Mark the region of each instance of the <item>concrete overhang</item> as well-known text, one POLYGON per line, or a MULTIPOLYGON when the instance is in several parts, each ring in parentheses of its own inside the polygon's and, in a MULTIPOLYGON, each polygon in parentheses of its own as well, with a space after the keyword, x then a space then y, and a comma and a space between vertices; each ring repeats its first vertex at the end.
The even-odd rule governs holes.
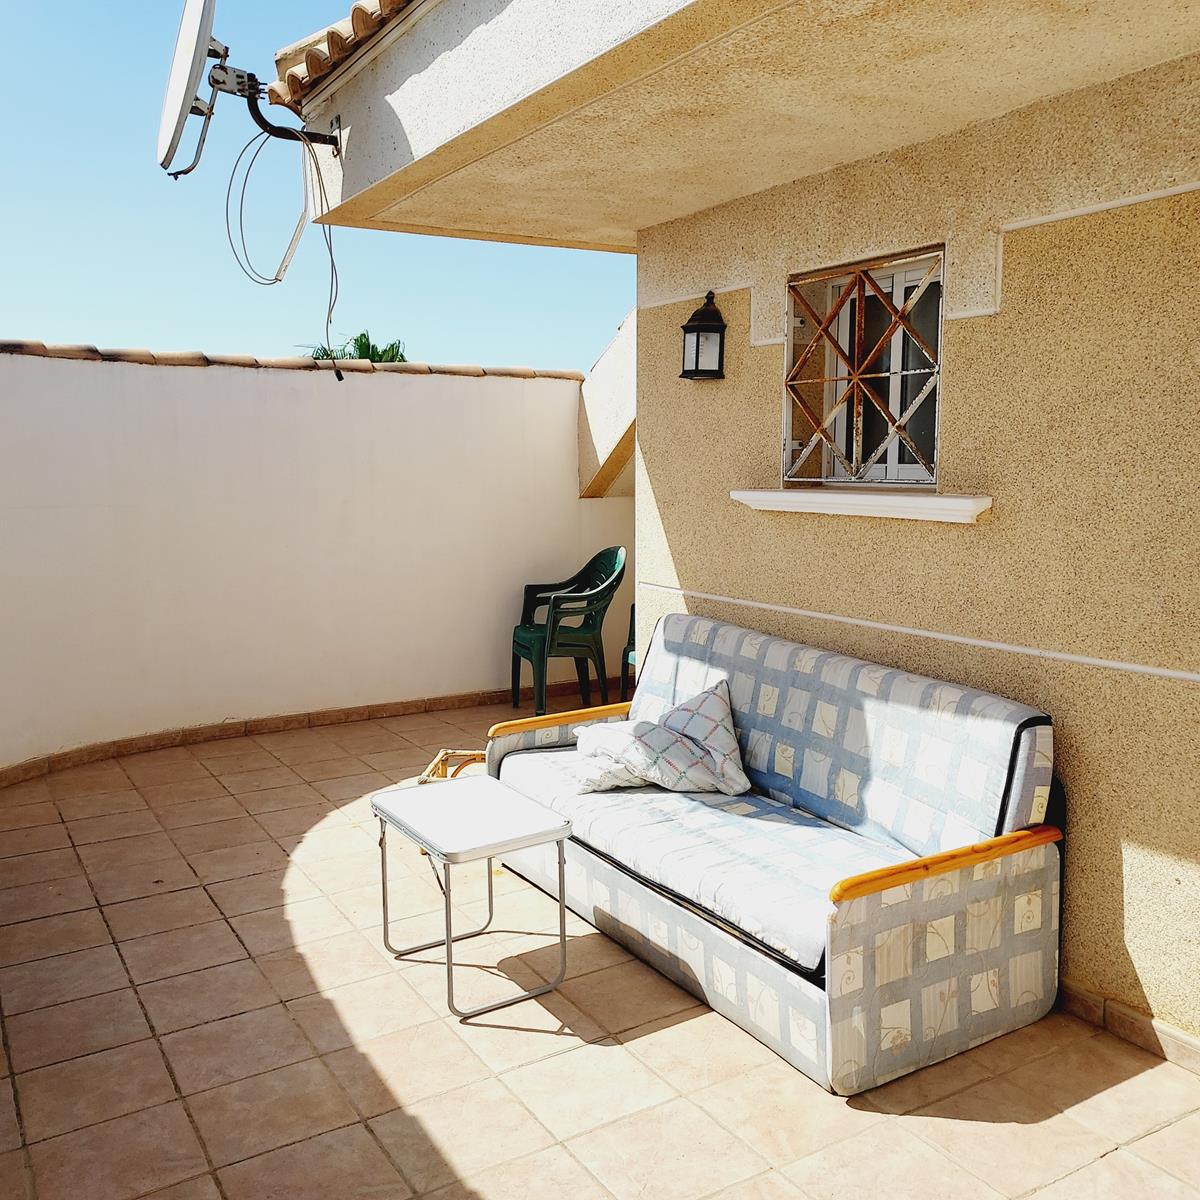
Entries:
POLYGON ((1200 50, 1200 4, 1185 0, 827 0, 613 0, 603 5, 544 0, 418 0, 362 50, 329 72, 301 102, 309 128, 324 129, 339 116, 344 138, 342 158, 322 157, 332 207, 326 219, 338 225, 634 252, 639 230, 871 155, 930 139, 1045 98, 1131 73, 1200 50))

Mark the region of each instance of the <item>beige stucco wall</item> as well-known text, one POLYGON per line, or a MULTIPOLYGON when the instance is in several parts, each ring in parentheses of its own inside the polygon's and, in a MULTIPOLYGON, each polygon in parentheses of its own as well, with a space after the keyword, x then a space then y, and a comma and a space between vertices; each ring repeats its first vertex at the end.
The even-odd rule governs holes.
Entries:
MULTIPOLYGON (((1050 711, 1056 725, 1056 762, 1069 796, 1063 975, 1073 982, 1200 1033, 1200 948, 1199 683, 946 641, 945 634, 1194 673, 1200 670, 1200 578, 1195 559, 1200 516, 1193 461, 1199 434, 1200 193, 1192 192, 1012 232, 1005 237, 1000 313, 945 322, 940 475, 942 491, 990 494, 995 508, 976 526, 752 511, 728 499, 732 488, 778 486, 782 345, 751 345, 751 292, 745 287, 719 296, 728 325, 725 381, 699 384, 678 380, 679 327, 694 299, 639 309, 637 507, 639 645, 663 611, 687 609, 1008 695, 1050 711), (935 637, 902 634, 659 590, 653 585, 930 631, 935 637)), ((1030 195, 1070 209, 1091 168, 1069 152, 1086 133, 1064 118, 1095 109, 1075 98, 1035 120, 1042 146, 1057 141, 1061 155, 1031 158, 992 125, 959 134, 955 155, 936 143, 873 164, 902 172, 906 186, 888 189, 886 218, 876 211, 877 193, 849 188, 840 173, 782 188, 641 235, 638 267, 644 294, 718 283, 733 257, 755 266, 765 305, 780 304, 785 273, 956 238, 994 219, 989 180, 1024 179, 1030 195), (987 161, 986 179, 960 167, 987 161), (712 252, 710 278, 697 246, 712 252)), ((1181 75, 1176 63, 1106 116, 1111 125, 1141 126, 1146 148, 1110 163, 1110 177, 1131 195, 1164 185, 1163 162, 1171 160, 1176 177, 1197 176, 1195 139, 1181 135, 1180 111, 1163 115, 1139 102, 1181 75)), ((950 257, 947 283, 962 266, 950 257)))
POLYGON ((595 363, 581 387, 578 441, 578 464, 581 495, 633 497, 632 451, 636 412, 636 313, 634 309, 622 322, 613 339, 595 363))

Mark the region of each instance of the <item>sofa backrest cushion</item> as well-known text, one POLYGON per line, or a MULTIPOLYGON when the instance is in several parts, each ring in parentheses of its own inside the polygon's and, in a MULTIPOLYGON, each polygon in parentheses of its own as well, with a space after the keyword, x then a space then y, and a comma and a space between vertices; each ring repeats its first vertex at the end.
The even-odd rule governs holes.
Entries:
POLYGON ((755 791, 783 800, 833 822, 922 855, 962 846, 1043 819, 1050 781, 1053 747, 1049 716, 1037 710, 991 694, 788 641, 726 623, 684 614, 669 614, 659 622, 642 664, 629 719, 657 719, 666 709, 723 679, 727 680, 744 767, 755 791))

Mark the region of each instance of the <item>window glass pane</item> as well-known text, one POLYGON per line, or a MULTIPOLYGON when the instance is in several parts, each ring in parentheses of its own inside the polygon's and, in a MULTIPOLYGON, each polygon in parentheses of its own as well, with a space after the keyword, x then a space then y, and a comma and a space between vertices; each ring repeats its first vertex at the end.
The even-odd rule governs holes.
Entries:
MULTIPOLYGON (((906 330, 903 336, 902 370, 915 373, 904 375, 901 381, 901 412, 905 409, 927 384, 933 373, 929 360, 906 330)), ((929 347, 939 353, 938 337, 941 296, 941 282, 932 282, 924 291, 911 316, 911 322, 929 347)), ((909 435, 931 465, 935 464, 935 442, 937 389, 936 385, 906 426, 909 435)), ((900 443, 900 463, 914 466, 917 461, 905 445, 900 443)), ((905 288, 904 297, 906 302, 916 290, 917 284, 905 288)))
MULTIPOLYGON (((868 290, 864 311, 863 343, 861 347, 857 343, 857 297, 848 303, 850 331, 848 341, 852 361, 860 367, 886 331, 890 322, 890 315, 880 299, 868 290)), ((888 426, 886 420, 867 396, 862 396, 862 417, 863 423, 862 452, 864 460, 871 455, 888 433, 888 426)), ((866 368, 863 383, 887 408, 889 395, 888 375, 891 369, 891 351, 890 340, 866 368)), ((853 446, 852 422, 850 416, 852 402, 848 401, 844 453, 851 459, 853 446)), ((839 363, 839 374, 845 374, 845 363, 839 363)))

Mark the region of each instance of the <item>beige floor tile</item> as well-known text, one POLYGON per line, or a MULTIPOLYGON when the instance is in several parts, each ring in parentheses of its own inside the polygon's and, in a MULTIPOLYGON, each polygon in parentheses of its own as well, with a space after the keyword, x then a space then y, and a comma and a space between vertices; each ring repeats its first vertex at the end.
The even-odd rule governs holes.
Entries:
POLYGON ((416 713, 390 718, 381 718, 378 723, 382 728, 405 737, 416 731, 443 730, 450 723, 442 717, 435 713, 416 713))
POLYGON ((155 1029, 160 1035, 278 1003, 278 997, 257 965, 250 961, 242 960, 141 985, 137 990, 155 1029))
POLYGON ((364 796, 391 785, 392 780, 378 771, 316 782, 312 786, 329 801, 343 801, 364 796))
MULTIPOLYGON (((532 886, 525 885, 496 899, 493 929, 498 932, 523 933, 557 931, 559 924, 559 910, 557 901, 532 886)), ((483 899, 461 904, 472 925, 482 924, 487 918, 487 901, 483 899)), ((569 911, 567 917, 568 934, 581 935, 595 932, 594 928, 569 911)))
POLYGON ((77 851, 86 870, 90 874, 177 858, 179 853, 167 833, 160 832, 122 838, 111 842, 102 842, 78 847, 77 851))
POLYGON ((31 803, 43 802, 54 799, 48 785, 48 777, 42 776, 22 783, 10 785, 0 789, 0 807, 17 807, 31 803))
POLYGON ((81 876, 74 876, 0 889, 0 926, 93 907, 96 901, 86 879, 81 876))
POLYGON ((320 1053, 366 1043, 374 1038, 435 1019, 436 1013, 395 971, 289 1001, 288 1007, 320 1053))
POLYGON ((117 951, 111 944, 7 968, 0 970, 0 988, 6 1017, 106 992, 128 987, 129 982, 117 951))
POLYGON ((226 756, 206 757, 203 761, 207 769, 218 778, 280 767, 280 762, 274 756, 260 748, 255 748, 226 756))
POLYGON ((214 1179, 211 1175, 204 1175, 147 1195, 141 1200, 222 1200, 214 1179))
POLYGON ((1094 1036, 1099 1032, 1097 1027, 1086 1023, 1064 1012, 1055 1011, 1038 1021, 1014 1032, 985 1043, 967 1052, 963 1057, 983 1067, 992 1074, 999 1074, 1019 1067, 1054 1050, 1094 1036))
POLYGON ((348 825, 341 827, 317 830, 304 836, 279 839, 279 843, 289 855, 292 862, 300 864, 302 868, 313 862, 351 855, 366 855, 376 848, 376 839, 359 828, 348 825))
POLYGON ((5 889, 62 878, 81 875, 82 868, 72 848, 64 848, 3 859, 3 884, 5 889))
POLYGON ((229 917, 276 908, 282 905, 312 898, 321 894, 317 886, 298 869, 289 867, 281 870, 268 872, 209 885, 207 890, 222 912, 229 917))
POLYGON ((124 761, 124 770, 137 789, 210 778, 210 773, 205 766, 190 756, 170 761, 137 761, 131 758, 124 761))
POLYGON ((186 762, 195 757, 190 752, 188 747, 181 745, 175 745, 138 753, 118 756, 116 760, 120 765, 131 764, 148 764, 186 762))
POLYGON ((233 796, 224 795, 217 797, 175 804, 157 811, 159 823, 168 831, 241 818, 247 815, 240 803, 233 796))
POLYGON ((445 1019, 444 1024, 494 1071, 502 1071, 554 1055, 564 1053, 578 1046, 605 1038, 606 1032, 594 1021, 556 993, 549 993, 464 1022, 452 1017, 445 1019))
POLYGON ((307 727, 252 735, 252 740, 277 757, 302 747, 310 746, 323 747, 330 745, 329 730, 325 727, 307 727))
POLYGON ((219 780, 210 776, 173 783, 141 787, 138 790, 150 808, 157 811, 185 803, 227 798, 229 793, 219 780))
POLYGON ((330 803, 324 801, 319 804, 293 808, 258 814, 256 818, 258 824, 274 838, 303 836, 307 833, 347 824, 349 820, 330 803))
POLYGON ((38 802, 10 807, 0 807, 0 831, 5 831, 58 823, 60 818, 58 809, 52 801, 38 802))
POLYGON ((183 1030, 163 1037, 162 1045, 183 1095, 190 1095, 313 1057, 313 1050, 286 1009, 277 1004, 183 1030))
POLYGON ((116 940, 123 941, 212 921, 221 915, 202 888, 194 888, 123 902, 105 907, 103 911, 116 940))
POLYGON ((989 1077, 989 1073, 980 1060, 975 1060, 968 1054, 961 1054, 901 1077, 885 1085, 860 1094, 860 1099, 865 1105, 884 1113, 900 1114, 924 1107, 957 1092, 974 1085, 989 1077))
POLYGON ((1071 1117, 1074 1121, 1115 1142, 1127 1142, 1200 1107, 1200 1077, 1103 1032, 1064 1046, 1049 1056, 1011 1073, 1007 1078, 1071 1117))
POLYGON ((509 1071, 502 1078, 504 1083, 557 1138, 566 1139, 635 1112, 664 1103, 677 1095, 675 1089, 641 1063, 615 1041, 601 1041, 509 1071))
POLYGON ((319 1060, 313 1059, 249 1078, 189 1098, 188 1105, 213 1162, 218 1168, 354 1122, 357 1116, 331 1074, 319 1060))
POLYGON ((358 1110, 369 1118, 432 1097, 490 1076, 490 1069, 441 1022, 433 1022, 408 1028, 324 1056, 325 1063, 340 1081, 358 1110))
POLYGON ((78 846, 161 832, 162 828, 152 811, 144 807, 139 809, 68 821, 67 826, 72 842, 78 846))
POLYGON ((382 772, 392 770, 412 769, 413 774, 419 774, 429 762, 428 754, 418 747, 406 744, 400 748, 363 754, 362 758, 371 770, 382 772))
POLYGON ((631 960, 565 982, 560 990, 569 1001, 593 1017, 611 1033, 617 1034, 695 1006, 695 998, 643 963, 631 960))
POLYGON ((1200 1200, 1200 1191, 1122 1149, 1035 1193, 1036 1200, 1200 1200))
MULTIPOLYGON (((377 849, 361 850, 357 853, 304 863, 299 869, 324 893, 331 896, 341 892, 363 889, 373 883, 377 893, 379 889, 380 863, 377 849)), ((412 860, 393 860, 389 847, 389 881, 406 875, 411 876, 413 872, 404 863, 412 860)))
POLYGON ((65 826, 61 824, 52 824, 13 830, 0 833, 0 859, 26 855, 68 847, 70 843, 65 826))
POLYGON ((108 761, 50 773, 46 780, 51 795, 56 800, 127 790, 132 786, 129 776, 115 762, 108 761))
POLYGON ((654 1196, 656 1200, 692 1200, 763 1172, 767 1165, 759 1155, 690 1102, 681 1098, 645 1112, 637 1113, 571 1140, 566 1147, 620 1200, 654 1196))
POLYGON ((371 771, 370 766, 357 757, 342 756, 296 764, 292 767, 300 777, 312 783, 338 778, 367 774, 371 771))
POLYGON ((403 1165, 404 1174, 416 1192, 424 1192, 551 1145, 554 1139, 500 1083, 494 1079, 481 1081, 373 1119, 369 1124, 393 1160, 403 1165), (471 1136, 463 1137, 463 1130, 471 1130, 471 1136))
POLYGON ((1095 1134, 1012 1082, 1009 1076, 992 1078, 902 1118, 905 1126, 1006 1196, 1017 1196, 1064 1176, 1112 1149, 1112 1141, 1095 1134))
POLYGON ((238 799, 242 807, 252 815, 285 810, 298 807, 310 807, 314 805, 326 803, 323 797, 308 784, 300 783, 257 791, 241 795, 238 799))
POLYGON ((125 1116, 31 1146, 30 1153, 40 1200, 126 1200, 205 1172, 207 1164, 182 1105, 174 1103, 125 1116))
POLYGON ((353 929, 351 924, 329 899, 319 896, 313 898, 292 902, 284 906, 234 917, 229 921, 251 954, 258 955, 327 938, 353 929))
POLYGON ((342 756, 343 751, 331 740, 323 736, 318 740, 302 744, 277 747, 271 751, 280 762, 293 767, 299 764, 331 759, 342 756))
POLYGON ((188 754, 199 761, 207 763, 211 760, 225 760, 249 753, 261 752, 262 748, 254 738, 247 736, 236 736, 199 743, 186 747, 188 754))
POLYGON ((273 841, 263 841, 203 853, 191 856, 189 861, 197 875, 206 884, 244 877, 267 871, 276 871, 288 866, 288 855, 273 841))
POLYGON ((176 1090, 155 1041, 146 1040, 36 1070, 17 1077, 17 1088, 28 1141, 34 1142, 176 1099, 176 1090))
POLYGON ((289 766, 278 765, 268 768, 224 776, 221 781, 225 788, 234 795, 239 795, 295 785, 304 782, 289 766))
POLYGON ((395 733, 381 729, 376 729, 368 731, 344 733, 340 731, 334 733, 334 741, 348 754, 362 757, 368 754, 382 753, 399 750, 408 745, 407 739, 395 733))
POLYGON ((256 961, 281 998, 288 1000, 395 971, 363 935, 356 931, 320 941, 306 944, 302 949, 295 948, 256 957, 256 961))
POLYGON ((1200 1191, 1200 1113, 1183 1118, 1162 1129, 1132 1143, 1129 1148, 1135 1154, 1176 1176, 1200 1191))
POLYGON ((57 806, 62 819, 67 822, 135 811, 145 810, 147 806, 144 800, 136 790, 129 790, 59 801, 57 806))
POLYGON ((233 819, 173 829, 170 836, 181 853, 190 858, 210 852, 244 846, 267 841, 270 835, 250 816, 241 816, 233 819))
POLYGON ((0 965, 4 967, 107 944, 112 940, 98 909, 90 908, 77 911, 0 927, 0 965))
MULTIPOLYGON (((502 944, 485 955, 482 963, 472 961, 472 942, 468 941, 456 948, 454 974, 454 1004, 461 1012, 507 999, 543 986, 544 980, 514 957, 508 955, 502 944), (497 966, 487 961, 497 957, 501 960, 497 966)), ((403 979, 442 1017, 452 1015, 448 1003, 446 974, 442 950, 432 950, 427 953, 429 961, 412 962, 407 959, 402 971, 403 979)))
POLYGON ((887 1121, 821 1150, 782 1169, 810 1200, 846 1200, 886 1195, 891 1200, 997 1200, 1000 1194, 905 1129, 900 1122, 887 1121))
MULTIPOLYGON (((432 879, 406 873, 389 873, 388 888, 389 920, 397 922, 427 913, 444 913, 444 897, 432 879)), ((382 901, 378 862, 367 882, 354 889, 331 893, 331 900, 357 928, 380 926, 382 922, 382 901)), ((463 930, 471 928, 470 919, 464 918, 463 930)), ((440 932, 444 932, 444 917, 440 932)))
MULTIPOLYGON (((595 931, 572 935, 568 940, 567 978, 571 979, 630 960, 631 956, 624 948, 601 933, 595 931)), ((522 952, 522 960, 546 980, 554 978, 559 970, 559 950, 556 929, 546 937, 541 947, 522 952)), ((501 903, 497 894, 497 904, 501 903)))
POLYGON ((195 887, 198 882, 196 874, 181 856, 174 852, 174 856, 165 860, 89 873, 91 882, 100 904, 114 904, 127 900, 195 887))
POLYGON ((32 1177, 27 1166, 25 1152, 20 1150, 0 1154, 0 1196, 7 1200, 34 1200, 32 1177))
POLYGON ((773 1170, 735 1184, 712 1195, 708 1200, 809 1200, 806 1196, 779 1171, 773 1170))
POLYGON ((605 1200, 610 1196, 562 1145, 552 1147, 472 1175, 429 1194, 429 1200, 572 1200, 605 1200))
POLYGON ((363 1125, 351 1125, 225 1168, 219 1173, 228 1200, 334 1200, 404 1200, 412 1193, 363 1125))
POLYGON ((0 1079, 0 1153, 18 1149, 22 1144, 21 1132, 19 1126, 13 1089, 14 1081, 10 1078, 0 1079))
POLYGON ((121 951, 135 985, 171 976, 194 971, 247 957, 246 952, 226 922, 221 920, 130 940, 121 944, 121 951))
POLYGON ((635 1056, 672 1084, 680 1093, 687 1094, 740 1075, 760 1066, 774 1064, 777 1060, 772 1051, 722 1016, 704 1007, 697 1007, 628 1031, 617 1039, 635 1056))
POLYGON ((782 1165, 861 1132, 884 1119, 879 1113, 868 1110, 859 1098, 835 1097, 780 1059, 691 1094, 694 1101, 774 1165, 782 1165), (787 1114, 787 1120, 762 1119, 767 1114, 787 1114))
POLYGON ((8 1036, 13 1070, 25 1071, 149 1037, 151 1033, 133 989, 125 989, 8 1017, 5 1023, 8 1036))

